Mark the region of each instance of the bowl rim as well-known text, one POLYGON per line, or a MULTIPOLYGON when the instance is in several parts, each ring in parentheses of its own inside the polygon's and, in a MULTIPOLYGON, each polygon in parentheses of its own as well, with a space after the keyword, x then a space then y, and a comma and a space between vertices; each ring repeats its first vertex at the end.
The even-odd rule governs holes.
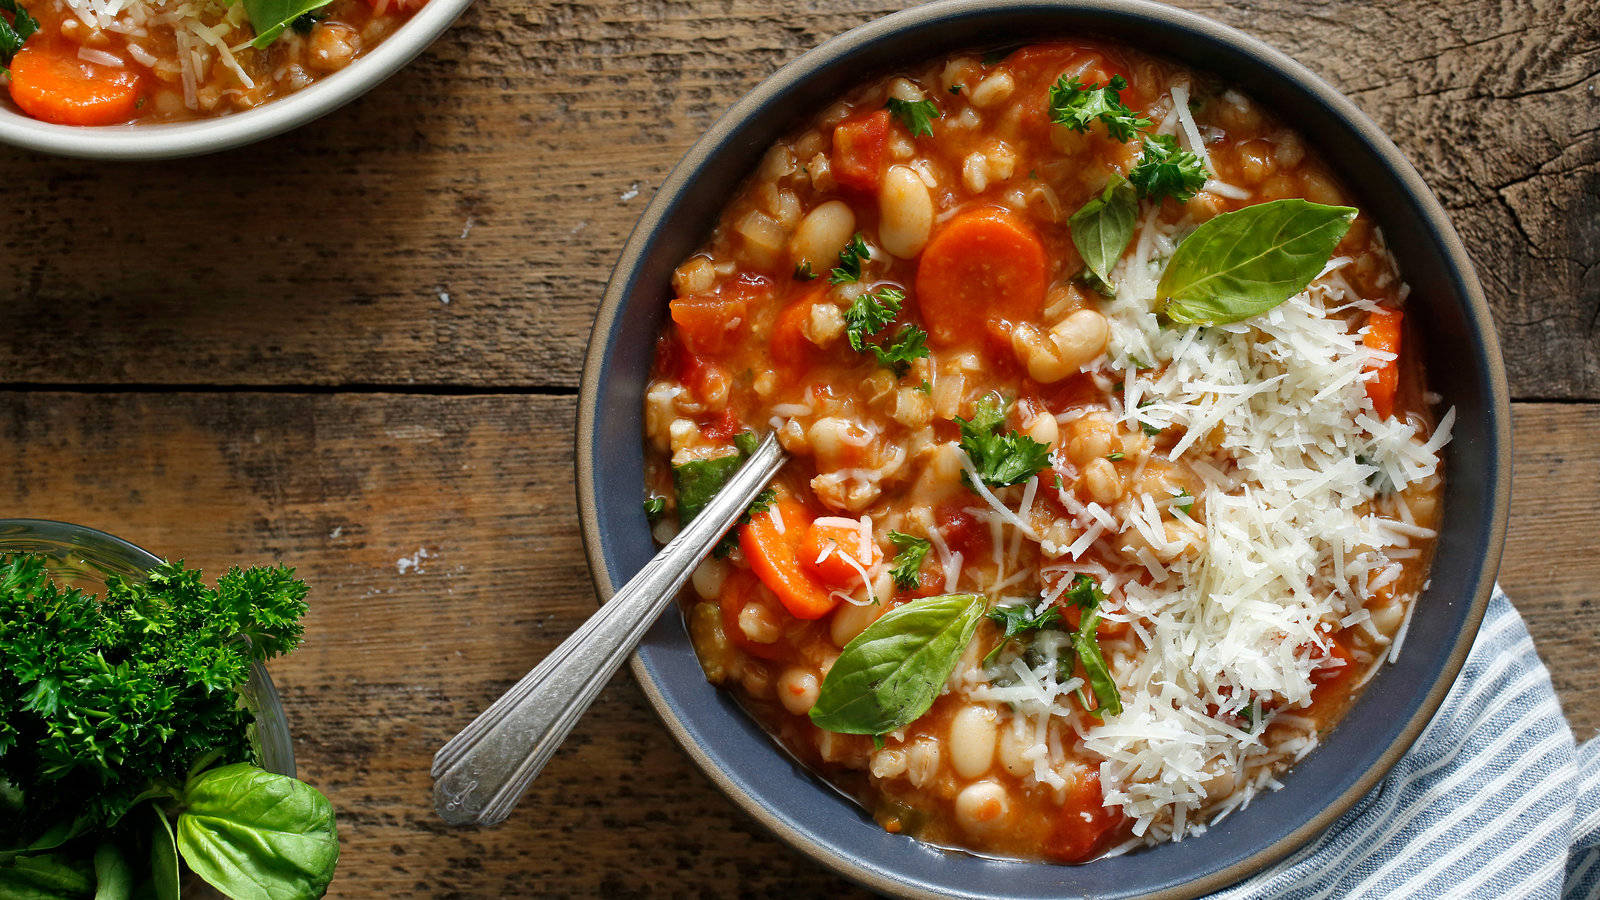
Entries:
POLYGON ((46 154, 81 159, 145 161, 180 158, 220 152, 269 138, 329 114, 377 86, 422 53, 463 13, 473 0, 431 0, 368 53, 354 60, 350 65, 285 96, 272 99, 255 108, 223 116, 181 123, 74 126, 40 122, 10 108, 8 99, 0 108, 0 142, 46 154))
MULTIPOLYGON (((1489 402, 1484 412, 1496 446, 1491 501, 1483 516, 1486 551, 1472 580, 1476 586, 1455 643, 1429 692, 1387 749, 1350 787, 1301 825, 1234 865, 1147 896, 1164 900, 1182 900, 1207 894, 1243 880, 1289 855, 1323 831, 1376 786, 1409 749, 1434 716, 1464 665, 1494 588, 1508 520, 1511 483, 1511 442, 1509 390, 1491 312, 1470 257, 1440 203, 1407 158, 1371 118, 1319 75, 1262 40, 1198 14, 1144 0, 1022 0, 997 6, 986 0, 939 0, 871 20, 833 37, 788 62, 733 104, 688 150, 663 181, 625 242, 598 308, 580 380, 576 437, 576 487, 584 549, 601 604, 615 592, 606 562, 598 502, 594 446, 599 414, 598 402, 610 350, 633 274, 678 196, 690 187, 699 170, 720 153, 764 105, 808 80, 817 68, 869 51, 874 43, 898 32, 915 30, 947 18, 978 17, 985 12, 1029 10, 1089 18, 1106 13, 1158 23, 1243 52, 1267 75, 1294 84, 1346 125, 1408 192, 1424 229, 1436 237, 1446 268, 1456 276, 1466 317, 1485 356, 1489 402)), ((732 781, 693 737, 635 652, 629 665, 645 696, 684 752, 735 805, 790 845, 836 873, 888 896, 941 897, 898 881, 794 827, 732 781)))

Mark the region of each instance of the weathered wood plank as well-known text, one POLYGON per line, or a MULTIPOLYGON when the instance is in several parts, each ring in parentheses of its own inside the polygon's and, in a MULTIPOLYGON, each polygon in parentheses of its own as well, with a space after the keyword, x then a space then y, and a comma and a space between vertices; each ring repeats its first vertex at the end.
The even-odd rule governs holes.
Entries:
MULTIPOLYGON (((195 161, 133 166, 55 160, 0 148, 12 212, 0 293, 0 382, 160 384, 439 384, 574 386, 595 302, 627 231, 661 177, 718 113, 773 69, 825 38, 904 3, 875 0, 796 7, 773 0, 478 3, 430 52, 364 100, 295 133, 254 147, 195 161)), ((1503 330, 1515 394, 1531 398, 1600 398, 1600 289, 1593 275, 1600 260, 1600 5, 1594 0, 1456 0, 1435 4, 1194 0, 1185 4, 1283 47, 1345 89, 1386 127, 1443 197, 1479 263, 1503 330)))
MULTIPOLYGON (((341 811, 344 857, 334 896, 471 897, 549 895, 658 896, 790 896, 846 892, 845 886, 759 829, 716 792, 675 746, 627 675, 612 684, 543 776, 529 801, 504 827, 451 832, 430 813, 428 768, 433 750, 586 617, 594 602, 576 528, 571 453, 574 401, 571 397, 246 394, 93 394, 0 393, 0 457, 9 462, 0 486, 0 511, 90 523, 210 570, 231 563, 290 561, 313 586, 307 645, 274 668, 296 735, 303 775, 327 790, 341 811)), ((1518 499, 1503 581, 1533 628, 1579 735, 1600 727, 1600 693, 1587 673, 1600 652, 1600 558, 1593 553, 1593 498, 1600 495, 1600 405, 1527 404, 1517 407, 1518 499)))

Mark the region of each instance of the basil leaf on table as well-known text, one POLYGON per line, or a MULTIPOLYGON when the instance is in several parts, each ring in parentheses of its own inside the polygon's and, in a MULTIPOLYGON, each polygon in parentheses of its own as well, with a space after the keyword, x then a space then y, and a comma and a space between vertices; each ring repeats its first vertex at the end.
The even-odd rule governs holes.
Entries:
POLYGON ((1213 325, 1237 322, 1266 312, 1303 290, 1321 272, 1358 212, 1353 208, 1318 204, 1299 199, 1285 199, 1252 206, 1219 215, 1201 225, 1181 243, 1165 268, 1157 288, 1157 297, 1166 302, 1165 313, 1174 322, 1213 325))
POLYGON ((154 820, 151 835, 150 863, 151 867, 150 885, 157 900, 180 900, 180 871, 176 841, 171 825, 160 808, 152 804, 148 808, 151 816, 154 820))
POLYGON ((891 732, 917 719, 931 706, 971 640, 987 606, 982 597, 969 593, 921 598, 893 609, 868 627, 844 648, 825 677, 810 717, 818 727, 837 733, 879 735, 891 732))
POLYGON ((257 48, 263 48, 274 42, 281 32, 301 16, 326 6, 332 0, 243 0, 245 9, 256 35, 251 45, 257 48))
POLYGON ((134 879, 131 867, 121 848, 111 841, 103 841, 96 849, 93 860, 95 876, 95 889, 94 900, 131 900, 134 886, 134 879))
POLYGON ((0 896, 9 900, 73 900, 92 897, 94 893, 93 870, 88 864, 59 853, 47 853, 22 857, 0 866, 0 896))
POLYGON ((177 844, 185 862, 200 877, 235 900, 316 900, 324 895, 338 862, 339 847, 332 805, 320 792, 303 782, 241 763, 211 769, 192 778, 185 789, 186 809, 177 820, 177 844))
POLYGON ((1137 190, 1121 175, 1114 175, 1100 195, 1091 199, 1069 218, 1071 237, 1086 265, 1103 282, 1110 284, 1110 273, 1122 256, 1135 232, 1138 207, 1137 190))

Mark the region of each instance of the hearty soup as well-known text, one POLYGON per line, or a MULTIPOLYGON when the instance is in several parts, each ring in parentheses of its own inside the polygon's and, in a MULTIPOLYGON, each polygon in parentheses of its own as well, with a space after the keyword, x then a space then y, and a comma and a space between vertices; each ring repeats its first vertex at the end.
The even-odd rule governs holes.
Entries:
POLYGON ((733 691, 786 749, 856 796, 885 829, 980 852, 1074 863, 1196 833, 1266 788, 1317 745, 1380 666, 1399 651, 1429 560, 1440 512, 1441 458, 1453 412, 1435 419, 1412 342, 1401 338, 1407 290, 1376 226, 1305 141, 1234 87, 1115 44, 1074 42, 953 56, 859 87, 773 147, 725 209, 706 245, 680 265, 646 398, 647 510, 663 540, 736 470, 756 434, 773 430, 795 459, 695 577, 682 603, 707 678, 733 691))
POLYGON ((404 23, 424 0, 0 0, 0 82, 8 82, 10 98, 18 110, 41 121, 71 125, 103 125, 184 121, 222 115, 251 108, 297 90, 344 67, 404 23))

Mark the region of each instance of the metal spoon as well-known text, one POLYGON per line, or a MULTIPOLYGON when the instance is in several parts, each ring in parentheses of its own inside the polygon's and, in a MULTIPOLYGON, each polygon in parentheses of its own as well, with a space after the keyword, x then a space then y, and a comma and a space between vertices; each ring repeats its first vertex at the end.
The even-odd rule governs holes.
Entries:
POLYGON ((438 752, 432 766, 435 811, 448 823, 491 825, 504 821, 579 719, 662 611, 667 607, 696 568, 787 460, 770 433, 750 458, 694 519, 584 624, 438 752))

